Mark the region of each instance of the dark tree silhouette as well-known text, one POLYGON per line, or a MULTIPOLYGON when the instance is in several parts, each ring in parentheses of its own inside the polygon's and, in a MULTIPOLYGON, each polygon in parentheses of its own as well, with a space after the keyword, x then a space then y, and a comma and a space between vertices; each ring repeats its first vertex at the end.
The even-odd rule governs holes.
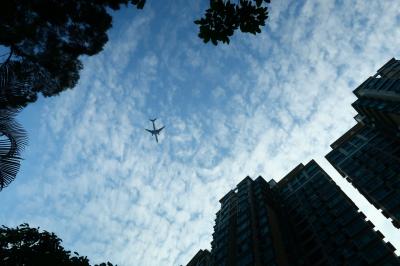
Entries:
MULTIPOLYGON (((72 256, 70 251, 65 250, 61 245, 62 240, 53 233, 50 233, 46 231, 39 232, 39 228, 30 228, 28 224, 23 224, 15 228, 9 228, 5 226, 0 227, 0 264, 4 266, 13 266, 17 265, 36 266, 52 265, 63 266, 90 266, 89 261, 87 257, 81 256, 76 252, 72 256)), ((114 266, 109 262, 94 266, 114 266)))
POLYGON ((118 10, 122 4, 132 4, 139 8, 143 8, 144 0, 67 0, 63 1, 55 0, 42 0, 38 1, 26 0, 8 0, 0 4, 0 44, 9 49, 8 56, 2 65, 1 72, 4 77, 5 72, 12 73, 8 85, 2 88, 0 95, 0 106, 13 107, 23 107, 30 102, 35 102, 40 91, 45 97, 56 95, 64 90, 75 86, 79 78, 79 71, 83 68, 79 57, 83 55, 94 55, 101 51, 108 40, 106 32, 111 26, 112 18, 108 13, 109 9, 118 10))
POLYGON ((261 27, 265 25, 265 22, 268 17, 268 9, 266 5, 271 0, 238 0, 237 3, 226 0, 210 0, 210 8, 206 10, 204 17, 194 22, 199 25, 199 37, 206 43, 210 41, 215 45, 221 42, 229 44, 230 40, 229 37, 233 35, 238 28, 242 32, 256 34, 261 32, 261 27))

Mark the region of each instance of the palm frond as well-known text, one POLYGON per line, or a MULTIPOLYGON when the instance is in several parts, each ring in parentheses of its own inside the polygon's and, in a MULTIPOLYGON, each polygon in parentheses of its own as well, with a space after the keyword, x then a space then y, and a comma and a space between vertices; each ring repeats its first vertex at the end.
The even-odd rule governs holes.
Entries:
POLYGON ((27 134, 20 124, 15 120, 15 116, 19 110, 17 109, 0 109, 0 191, 5 187, 9 185, 15 178, 18 172, 20 167, 21 155, 28 142, 27 134))
POLYGON ((18 61, 8 61, 7 63, 3 63, 0 67, 0 106, 8 108, 21 108, 26 106, 30 102, 34 102, 37 97, 36 93, 32 88, 34 83, 35 77, 34 73, 31 68, 28 64, 24 64, 18 61))

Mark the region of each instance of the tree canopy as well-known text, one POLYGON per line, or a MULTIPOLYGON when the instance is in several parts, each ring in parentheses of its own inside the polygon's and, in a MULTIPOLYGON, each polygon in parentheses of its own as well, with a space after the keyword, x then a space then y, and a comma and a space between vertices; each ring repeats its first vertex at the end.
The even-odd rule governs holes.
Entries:
POLYGON ((106 31, 111 27, 112 18, 108 13, 108 9, 118 10, 122 4, 132 4, 139 8, 143 8, 144 0, 68 0, 64 1, 52 0, 8 0, 1 4, 0 13, 0 44, 9 48, 9 54, 1 66, 0 78, 4 81, 1 87, 0 96, 0 105, 10 107, 23 107, 30 102, 36 101, 39 92, 46 96, 56 95, 64 90, 75 86, 79 78, 79 72, 82 68, 82 63, 79 58, 82 54, 90 56, 96 54, 102 50, 104 45, 108 40, 106 31))
MULTIPOLYGON (((58 265, 56 266, 89 266, 89 259, 84 256, 80 256, 76 251, 72 256, 70 251, 65 250, 61 245, 62 240, 53 233, 45 231, 40 232, 38 228, 32 228, 27 224, 23 224, 15 228, 9 228, 5 226, 0 227, 0 264, 6 266, 24 265, 29 266, 58 265)), ((114 266, 110 262, 94 265, 97 266, 114 266)))
POLYGON ((230 1, 220 0, 210 0, 210 8, 206 10, 205 16, 194 22, 199 25, 199 37, 206 43, 211 40, 214 45, 216 45, 221 42, 229 44, 230 40, 229 38, 233 35, 236 30, 240 29, 241 32, 254 34, 261 33, 261 27, 265 25, 265 22, 268 17, 268 9, 266 5, 271 0, 239 0, 238 3, 231 3, 230 1))

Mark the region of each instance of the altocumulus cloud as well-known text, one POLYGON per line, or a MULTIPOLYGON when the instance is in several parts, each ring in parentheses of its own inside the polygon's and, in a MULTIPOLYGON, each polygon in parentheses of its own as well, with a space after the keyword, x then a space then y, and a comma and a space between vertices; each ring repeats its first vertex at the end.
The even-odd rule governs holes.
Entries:
POLYGON ((354 124, 352 117, 355 113, 350 104, 355 100, 351 91, 390 58, 399 54, 397 42, 400 38, 399 21, 396 11, 400 6, 392 1, 277 1, 272 3, 269 23, 262 35, 254 37, 239 35, 234 37, 230 46, 213 47, 201 44, 192 21, 202 10, 197 2, 177 1, 160 6, 152 0, 142 12, 128 9, 119 14, 110 33, 110 41, 100 55, 85 59, 85 67, 78 87, 55 98, 40 101, 31 113, 23 113, 23 119, 35 118, 38 122, 28 129, 39 134, 31 136, 31 142, 39 143, 30 147, 20 175, 14 183, 0 194, 1 200, 8 205, 0 213, 2 224, 11 225, 27 222, 57 233, 64 241, 68 249, 76 250, 97 262, 109 260, 120 265, 184 265, 198 249, 209 247, 214 217, 221 197, 246 175, 279 179, 299 163, 315 158, 356 201, 359 206, 396 247, 400 248, 399 233, 348 186, 332 169, 323 158, 332 142, 354 124), (158 146, 143 129, 151 124, 146 119, 158 115, 161 123, 167 126, 158 146))

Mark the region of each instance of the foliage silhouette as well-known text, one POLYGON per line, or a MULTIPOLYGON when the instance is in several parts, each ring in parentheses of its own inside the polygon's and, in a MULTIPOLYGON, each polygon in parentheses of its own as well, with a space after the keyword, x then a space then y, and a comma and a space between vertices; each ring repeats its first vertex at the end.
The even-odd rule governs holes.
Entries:
MULTIPOLYGON (((53 233, 50 233, 46 231, 39 232, 39 228, 30 228, 28 224, 22 224, 18 227, 14 228, 9 228, 5 226, 0 227, 0 264, 6 266, 22 265, 31 266, 58 265, 56 266, 90 266, 89 261, 87 257, 81 256, 76 252, 72 256, 70 251, 65 250, 61 245, 62 240, 53 233)), ((109 262, 94 266, 114 266, 109 262)))
POLYGON ((25 147, 27 143, 27 135, 24 129, 16 122, 14 118, 17 110, 9 109, 0 109, 0 191, 5 187, 9 185, 14 179, 19 169, 21 157, 20 156, 22 151, 25 147))
POLYGON ((271 0, 239 0, 238 3, 232 3, 228 0, 210 0, 210 8, 206 10, 205 16, 194 22, 199 25, 199 32, 198 36, 206 43, 210 41, 215 45, 221 42, 229 44, 230 40, 229 36, 232 36, 237 29, 245 33, 249 33, 256 34, 261 32, 261 27, 265 25, 265 22, 268 17, 268 9, 266 5, 271 0))
POLYGON ((108 13, 109 9, 118 10, 122 4, 132 4, 139 8, 143 8, 144 0, 69 0, 65 1, 51 0, 8 0, 1 4, 0 15, 0 44, 10 49, 7 59, 2 64, 1 75, 5 76, 5 72, 12 73, 9 83, 0 93, 1 106, 14 108, 25 107, 28 103, 36 101, 39 91, 46 97, 56 95, 62 91, 75 86, 79 78, 79 71, 83 68, 79 57, 83 55, 91 56, 101 51, 108 40, 106 32, 111 26, 112 18, 108 13))

